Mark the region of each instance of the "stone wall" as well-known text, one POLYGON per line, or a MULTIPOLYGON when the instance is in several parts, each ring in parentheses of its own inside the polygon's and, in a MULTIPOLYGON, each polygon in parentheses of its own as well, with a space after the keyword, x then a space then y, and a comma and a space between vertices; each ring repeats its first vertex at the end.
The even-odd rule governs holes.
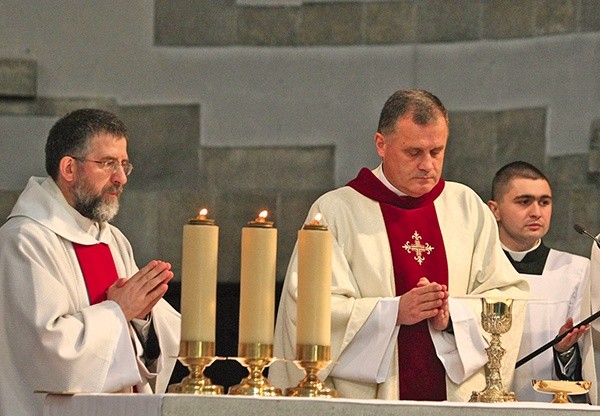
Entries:
MULTIPOLYGON (((122 208, 115 222, 132 241, 140 265, 153 258, 163 258, 172 262, 178 279, 180 274, 181 230, 184 223, 195 214, 199 207, 207 206, 220 228, 219 281, 236 283, 239 278, 240 229, 262 209, 268 209, 279 230, 277 276, 282 281, 297 233, 310 205, 319 195, 335 186, 334 175, 335 146, 317 146, 207 147, 201 145, 200 119, 201 105, 119 105, 116 100, 103 98, 52 98, 35 96, 35 62, 0 60, 0 80, 14 88, 0 98, 0 115, 18 115, 56 117, 79 107, 100 107, 119 113, 131 129, 129 152, 135 168, 122 199, 122 208)), ((579 223, 595 234, 600 230, 600 190, 594 156, 598 150, 597 123, 590 127, 590 155, 546 156, 546 108, 539 107, 494 111, 451 111, 451 130, 444 171, 444 178, 469 184, 485 201, 489 198, 489 188, 495 170, 512 160, 525 160, 543 169, 552 181, 555 203, 553 225, 546 241, 553 246, 587 256, 591 241, 573 232, 573 223, 579 223)), ((21 189, 1 190, 0 217, 5 219, 21 189)), ((9 91, 5 85, 0 84, 0 91, 9 91)))
POLYGON ((187 0, 156 0, 155 5, 155 22, 154 41, 159 46, 224 46, 243 45, 276 46, 363 45, 380 45, 510 39, 594 31, 600 30, 600 0, 462 0, 458 1, 438 0, 353 1, 306 1, 299 5, 253 6, 239 5, 233 0, 216 0, 200 2, 187 0))

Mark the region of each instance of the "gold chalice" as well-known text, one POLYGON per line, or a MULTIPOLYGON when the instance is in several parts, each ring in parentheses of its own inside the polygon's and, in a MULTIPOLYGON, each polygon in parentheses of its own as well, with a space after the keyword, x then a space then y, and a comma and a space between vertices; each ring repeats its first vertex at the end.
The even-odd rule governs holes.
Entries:
POLYGON ((500 335, 509 331, 512 324, 512 299, 488 299, 482 298, 482 326, 485 331, 491 334, 490 346, 486 350, 488 361, 485 368, 486 388, 479 392, 473 392, 469 402, 484 402, 488 403, 499 402, 515 402, 516 400, 514 392, 506 392, 502 383, 500 370, 501 366, 501 360, 506 350, 501 346, 500 339, 500 335))

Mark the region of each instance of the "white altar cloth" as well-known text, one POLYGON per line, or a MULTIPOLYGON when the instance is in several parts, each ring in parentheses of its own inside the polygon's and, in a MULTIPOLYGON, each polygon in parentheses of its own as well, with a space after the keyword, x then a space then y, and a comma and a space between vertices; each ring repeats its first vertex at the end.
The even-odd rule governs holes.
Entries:
MULTIPOLYGON (((586 416, 600 416, 600 406, 592 406, 584 404, 560 404, 523 402, 486 404, 482 403, 431 402, 366 400, 277 397, 217 396, 203 396, 180 394, 151 395, 147 394, 76 394, 72 395, 50 394, 45 397, 44 416, 116 416, 120 415, 135 416, 169 416, 208 415, 247 416, 251 415, 278 416, 317 415, 336 416, 362 416, 366 415, 389 416, 479 416, 483 414, 487 416, 506 416, 507 412, 512 416, 573 416, 577 411, 580 416, 584 411, 586 416)), ((548 395, 549 402, 553 396, 548 395)))

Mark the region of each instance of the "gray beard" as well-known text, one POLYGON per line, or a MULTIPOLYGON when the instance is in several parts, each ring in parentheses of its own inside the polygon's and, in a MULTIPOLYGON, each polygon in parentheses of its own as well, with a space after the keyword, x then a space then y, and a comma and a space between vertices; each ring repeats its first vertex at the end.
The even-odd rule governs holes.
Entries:
POLYGON ((74 208, 82 215, 94 221, 101 222, 110 222, 118 212, 119 208, 119 200, 115 199, 109 202, 104 202, 102 196, 106 189, 99 195, 92 195, 85 185, 82 181, 73 188, 74 204, 74 208))

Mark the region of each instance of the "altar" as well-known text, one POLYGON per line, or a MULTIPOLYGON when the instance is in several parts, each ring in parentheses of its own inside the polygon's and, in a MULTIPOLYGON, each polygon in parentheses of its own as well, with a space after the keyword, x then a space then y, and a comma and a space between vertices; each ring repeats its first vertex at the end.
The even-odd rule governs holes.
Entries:
POLYGON ((562 404, 523 402, 491 403, 427 402, 306 398, 282 397, 218 396, 208 396, 177 394, 152 395, 148 394, 49 394, 45 399, 43 416, 116 416, 120 415, 137 416, 173 416, 210 415, 245 416, 252 415, 275 416, 294 416, 307 414, 313 416, 361 416, 366 415, 389 416, 479 416, 483 414, 487 416, 505 416, 509 411, 512 416, 553 416, 572 415, 576 412, 592 416, 600 415, 600 406, 592 406, 585 404, 562 404))

